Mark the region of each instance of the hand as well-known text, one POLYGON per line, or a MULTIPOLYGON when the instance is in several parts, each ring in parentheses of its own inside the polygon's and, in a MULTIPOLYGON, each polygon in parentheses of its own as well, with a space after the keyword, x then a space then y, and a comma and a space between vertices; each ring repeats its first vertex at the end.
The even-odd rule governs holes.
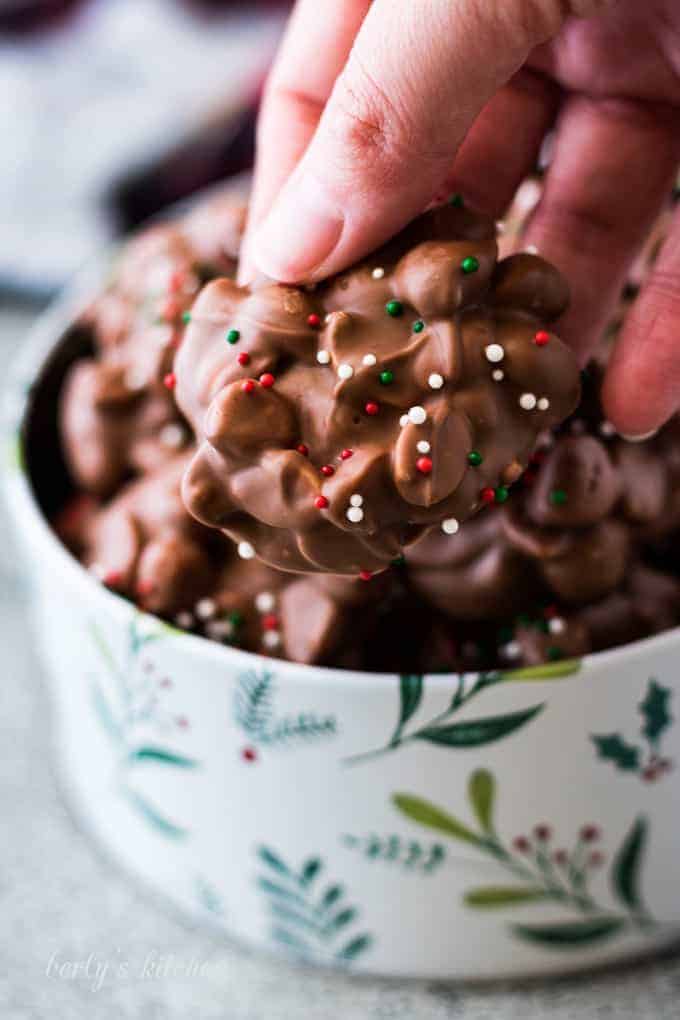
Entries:
MULTIPOLYGON (((242 276, 251 275, 255 266, 283 282, 314 281, 342 269, 394 234, 437 196, 455 190, 486 211, 501 216, 521 179, 532 169, 546 131, 556 128, 555 150, 541 199, 524 238, 560 267, 572 284, 573 304, 560 329, 585 361, 613 309, 631 261, 670 189, 680 158, 680 4, 673 0, 402 0, 298 0, 267 87, 260 120, 253 201, 242 276)), ((637 436, 659 427, 680 405, 680 211, 671 235, 626 324, 611 363, 604 393, 605 411, 622 433, 637 436)))

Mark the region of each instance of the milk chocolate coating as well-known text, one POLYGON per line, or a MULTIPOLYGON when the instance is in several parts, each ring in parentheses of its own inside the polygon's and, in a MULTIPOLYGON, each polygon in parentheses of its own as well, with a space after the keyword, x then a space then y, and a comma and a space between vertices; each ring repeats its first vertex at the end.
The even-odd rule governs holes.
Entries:
POLYGON ((524 254, 497 263, 493 223, 469 210, 448 205, 427 212, 387 246, 347 272, 309 291, 270 283, 252 291, 220 279, 205 287, 193 308, 191 323, 175 361, 178 404, 194 428, 200 445, 183 483, 184 502, 197 519, 254 548, 263 562, 290 571, 356 574, 381 570, 430 528, 452 517, 461 522, 482 506, 482 490, 509 485, 521 472, 539 432, 560 422, 575 407, 580 387, 573 355, 546 326, 567 306, 567 286, 554 268, 538 257, 524 254), (480 464, 469 463, 478 452, 480 464))
POLYGON ((184 318, 205 279, 234 272, 245 212, 243 204, 229 195, 209 200, 176 224, 155 225, 144 231, 123 248, 108 287, 84 312, 81 322, 91 333, 97 356, 76 363, 66 380, 62 402, 61 425, 63 446, 69 469, 81 488, 98 496, 109 496, 129 475, 149 471, 172 458, 192 438, 166 383, 185 328, 184 318))
MULTIPOLYGON (((187 461, 187 453, 124 487, 108 505, 98 510, 92 500, 78 498, 56 521, 54 527, 105 585, 136 602, 143 609, 164 616, 179 626, 247 650, 306 663, 360 664, 362 651, 361 637, 371 625, 377 608, 369 605, 367 584, 351 578, 294 577, 274 570, 257 561, 239 559, 232 546, 219 532, 202 526, 187 513, 180 496, 181 480, 187 461)), ((387 576, 371 594, 386 593, 387 576)))

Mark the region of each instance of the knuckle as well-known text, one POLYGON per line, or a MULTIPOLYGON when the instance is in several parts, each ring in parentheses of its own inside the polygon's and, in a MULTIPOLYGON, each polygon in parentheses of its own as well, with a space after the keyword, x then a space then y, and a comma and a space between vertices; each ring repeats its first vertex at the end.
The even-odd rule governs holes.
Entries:
POLYGON ((355 56, 351 62, 333 97, 329 120, 329 126, 338 158, 345 164, 341 169, 346 172, 360 174, 362 179, 387 185, 403 178, 406 173, 412 174, 414 162, 420 167, 437 165, 452 158, 451 146, 444 140, 439 145, 436 132, 430 131, 426 120, 417 121, 407 101, 399 101, 389 95, 355 56))

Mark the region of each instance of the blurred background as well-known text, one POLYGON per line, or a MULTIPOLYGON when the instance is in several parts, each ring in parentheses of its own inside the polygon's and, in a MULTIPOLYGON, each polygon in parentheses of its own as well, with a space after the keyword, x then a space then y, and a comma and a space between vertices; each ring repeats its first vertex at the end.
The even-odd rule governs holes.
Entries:
POLYGON ((286 0, 55 0, 0 0, 0 288, 43 299, 92 253, 116 233, 126 230, 164 205, 251 165, 254 120, 259 92, 285 18, 286 0))

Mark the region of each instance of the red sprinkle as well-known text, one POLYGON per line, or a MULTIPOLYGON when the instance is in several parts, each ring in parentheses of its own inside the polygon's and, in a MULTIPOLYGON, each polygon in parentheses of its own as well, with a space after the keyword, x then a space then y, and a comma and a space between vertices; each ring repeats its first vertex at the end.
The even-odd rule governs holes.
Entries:
POLYGON ((534 343, 538 346, 545 346, 549 342, 550 338, 550 334, 545 330, 537 331, 534 337, 534 343))
POLYGON ((420 456, 416 461, 416 467, 419 472, 423 474, 427 474, 431 473, 433 467, 433 463, 431 458, 427 456, 420 456))
POLYGON ((168 283, 168 288, 171 293, 176 293, 180 291, 186 282, 186 272, 178 270, 171 273, 168 283))
POLYGON ((173 390, 176 385, 176 378, 175 373, 172 372, 165 375, 163 381, 164 386, 169 390, 173 390))
POLYGON ((106 573, 103 578, 103 585, 110 587, 116 587, 122 582, 122 575, 120 571, 111 570, 106 573))
POLYGON ((545 619, 552 619, 558 616, 558 608, 554 605, 550 605, 545 608, 543 614, 545 619))
POLYGON ((262 619, 262 627, 266 630, 277 630, 279 626, 279 622, 278 617, 274 614, 266 614, 262 619))
POLYGON ((372 401, 368 401, 365 406, 365 412, 370 416, 374 416, 378 414, 380 409, 379 404, 372 401))
POLYGON ((335 473, 335 469, 329 465, 323 465, 320 469, 322 474, 327 477, 331 476, 335 473))
POLYGON ((246 393, 252 393, 255 389, 256 384, 254 380, 250 379, 246 379, 242 384, 241 389, 246 393))
POLYGON ((246 352, 240 352, 237 358, 238 363, 242 366, 247 366, 250 362, 250 355, 246 352))
POLYGON ((299 443, 296 448, 297 452, 306 457, 310 454, 308 448, 305 444, 299 443))
POLYGON ((257 753, 255 749, 251 747, 246 747, 241 751, 241 755, 244 760, 251 763, 257 760, 257 753))
POLYGON ((329 501, 324 495, 320 495, 315 498, 314 505, 319 509, 326 509, 329 505, 329 501))
POLYGON ((482 490, 480 495, 483 503, 487 504, 491 504, 495 502, 495 492, 493 488, 489 487, 486 487, 482 490))
POLYGON ((164 304, 161 310, 161 318, 167 321, 175 320, 179 315, 181 310, 178 302, 173 299, 168 299, 164 304))
POLYGON ((307 322, 310 327, 317 328, 321 325, 321 320, 319 315, 315 313, 311 313, 307 318, 307 322))
POLYGON ((359 578, 363 581, 370 581, 373 575, 371 571, 365 570, 361 570, 359 573, 359 578))
POLYGON ((353 450, 347 448, 342 450, 340 457, 342 460, 346 460, 350 458, 353 454, 353 450))
POLYGON ((274 385, 275 381, 275 377, 270 373, 264 373, 259 377, 259 381, 261 385, 265 388, 270 388, 274 385))

